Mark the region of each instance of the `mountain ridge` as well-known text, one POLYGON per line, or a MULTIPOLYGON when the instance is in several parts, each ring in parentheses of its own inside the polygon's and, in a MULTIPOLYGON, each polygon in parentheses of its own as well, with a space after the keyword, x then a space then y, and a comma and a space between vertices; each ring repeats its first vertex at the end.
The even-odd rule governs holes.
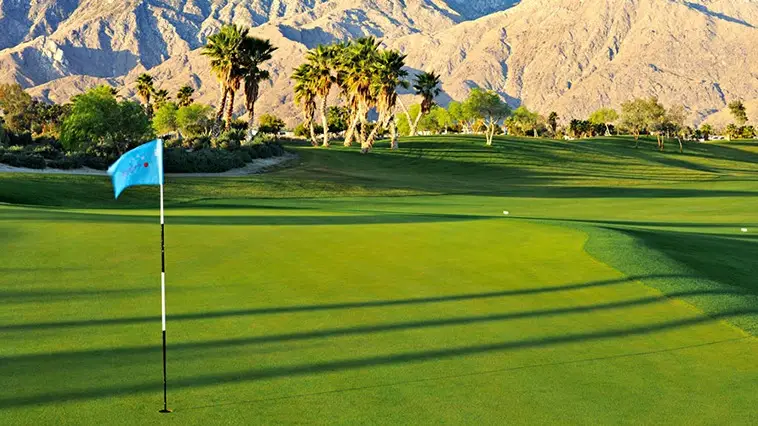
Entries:
MULTIPOLYGON (((275 112, 292 124, 300 119, 292 100, 289 72, 302 61, 306 50, 316 45, 370 34, 408 55, 407 64, 412 71, 431 70, 442 74, 443 92, 440 103, 463 98, 473 86, 496 90, 513 106, 524 104, 541 112, 557 111, 564 119, 583 118, 600 105, 618 107, 626 98, 657 95, 665 104, 684 104, 690 123, 699 123, 734 99, 758 99, 758 49, 749 40, 758 40, 758 0, 686 0, 498 0, 476 1, 448 0, 161 0, 127 0, 112 8, 97 0, 32 0, 24 18, 10 16, 12 0, 0 0, 0 19, 14 28, 34 13, 41 16, 28 30, 22 41, 0 51, 0 82, 17 81, 41 98, 63 102, 90 84, 103 82, 128 86, 121 94, 133 96, 133 82, 140 73, 149 70, 162 88, 173 90, 188 82, 197 89, 197 100, 215 104, 219 89, 198 49, 208 35, 227 22, 253 26, 253 34, 271 39, 279 49, 270 65, 272 81, 263 87, 259 110, 275 112)), ((0 45, 20 36, 12 30, 0 45)))

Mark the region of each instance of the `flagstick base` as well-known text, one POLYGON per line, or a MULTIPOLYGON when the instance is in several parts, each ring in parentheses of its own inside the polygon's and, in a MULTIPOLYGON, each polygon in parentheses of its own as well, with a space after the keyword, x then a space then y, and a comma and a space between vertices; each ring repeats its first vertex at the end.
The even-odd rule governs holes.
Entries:
POLYGON ((172 413, 172 410, 168 409, 163 409, 158 411, 161 413, 172 413))

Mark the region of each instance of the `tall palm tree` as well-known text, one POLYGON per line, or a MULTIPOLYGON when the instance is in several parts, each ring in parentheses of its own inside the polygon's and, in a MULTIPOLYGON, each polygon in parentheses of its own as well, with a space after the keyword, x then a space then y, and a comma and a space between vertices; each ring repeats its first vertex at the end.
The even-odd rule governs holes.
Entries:
POLYGON ((154 105, 156 110, 161 108, 166 102, 170 101, 171 98, 169 94, 168 90, 163 89, 154 91, 154 105))
POLYGON ((249 120, 249 129, 252 131, 254 125, 255 107, 255 103, 259 96, 260 82, 269 79, 270 75, 268 71, 259 69, 261 65, 272 58, 273 52, 278 49, 272 45, 270 41, 250 36, 244 38, 244 40, 241 46, 241 75, 244 83, 245 105, 248 112, 249 120))
MULTIPOLYGON (((349 131, 354 131, 359 120, 361 125, 360 137, 362 146, 367 142, 368 113, 375 100, 371 89, 373 81, 372 67, 378 55, 380 43, 373 37, 365 37, 356 40, 347 50, 346 57, 343 61, 342 66, 344 74, 344 83, 353 99, 352 106, 356 107, 356 114, 352 121, 349 131)), ((349 142, 346 137, 345 145, 349 142)))
POLYGON ((316 95, 312 70, 309 64, 303 64, 295 69, 291 77, 295 82, 294 91, 296 103, 301 106, 305 120, 305 124, 308 126, 312 145, 317 147, 318 143, 315 136, 315 131, 313 121, 316 105, 315 101, 316 95))
POLYGON ((231 123, 231 115, 234 103, 234 92, 240 87, 240 66, 241 46, 249 31, 236 25, 227 25, 222 27, 219 32, 208 37, 207 45, 203 47, 202 54, 211 58, 211 68, 221 86, 221 99, 216 114, 216 124, 220 123, 226 109, 227 112, 227 128, 231 123), (225 109, 229 100, 229 108, 225 109))
POLYGON ((319 44, 316 48, 309 50, 306 56, 309 65, 310 65, 314 80, 313 82, 316 93, 320 98, 319 109, 322 117, 323 135, 323 141, 322 146, 329 147, 329 137, 327 113, 327 99, 333 85, 337 80, 333 72, 335 64, 334 57, 335 49, 319 44))
POLYGON ((136 80, 137 88, 137 92, 139 96, 145 105, 146 110, 148 117, 152 117, 152 113, 153 111, 151 103, 151 97, 154 91, 154 81, 152 76, 146 73, 142 73, 136 80))
POLYGON ((192 98, 195 91, 192 87, 188 85, 183 85, 177 93, 177 97, 178 101, 180 107, 185 107, 190 105, 194 102, 192 98))
POLYGON ((407 72, 403 69, 406 56, 394 50, 386 50, 379 53, 372 70, 373 78, 372 89, 380 117, 362 149, 365 153, 373 147, 373 142, 379 130, 390 125, 391 143, 391 149, 397 149, 397 132, 395 116, 395 111, 397 100, 397 86, 408 88, 409 83, 403 79, 407 76, 407 72))
POLYGON ((429 113, 434 105, 434 99, 441 91, 440 86, 440 75, 433 72, 424 72, 417 75, 413 87, 416 94, 422 96, 421 108, 414 120, 412 120, 409 111, 401 101, 400 104, 404 111, 409 124, 411 136, 415 136, 417 127, 421 117, 429 113))

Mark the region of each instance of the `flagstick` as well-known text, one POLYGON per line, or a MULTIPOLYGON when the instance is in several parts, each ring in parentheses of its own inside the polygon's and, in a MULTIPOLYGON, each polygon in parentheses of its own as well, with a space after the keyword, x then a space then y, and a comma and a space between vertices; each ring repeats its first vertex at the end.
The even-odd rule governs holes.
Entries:
POLYGON ((167 408, 167 384, 166 361, 166 309, 165 286, 165 255, 164 232, 164 205, 163 182, 160 185, 160 212, 161 234, 161 262, 162 266, 161 277, 161 292, 162 314, 162 338, 163 360, 163 409, 159 411, 162 413, 169 413, 172 411, 167 408))

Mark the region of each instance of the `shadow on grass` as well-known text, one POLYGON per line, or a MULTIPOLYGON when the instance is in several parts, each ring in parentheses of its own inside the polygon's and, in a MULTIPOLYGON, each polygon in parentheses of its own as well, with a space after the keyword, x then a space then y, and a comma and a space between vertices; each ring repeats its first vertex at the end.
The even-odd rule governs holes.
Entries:
MULTIPOLYGON (((300 305, 233 310, 172 315, 168 315, 168 321, 185 320, 202 320, 207 319, 259 315, 268 315, 303 312, 314 312, 335 310, 406 306, 507 297, 521 296, 548 293, 579 290, 583 289, 623 284, 634 281, 677 278, 686 278, 686 276, 674 275, 642 275, 609 280, 605 280, 545 287, 515 289, 480 293, 473 293, 391 300, 378 300, 312 305, 300 305)), ((0 331, 26 331, 75 327, 136 324, 156 321, 157 317, 151 316, 47 322, 0 325, 0 331)))
MULTIPOLYGON (((361 326, 335 328, 231 339, 170 344, 172 353, 197 350, 215 350, 225 348, 276 343, 297 342, 307 340, 384 333, 442 327, 464 326, 525 319, 589 313, 608 310, 631 308, 666 302, 674 298, 683 298, 695 296, 713 296, 742 294, 738 291, 705 290, 675 293, 592 305, 511 312, 506 313, 423 320, 361 326)), ((141 346, 112 348, 0 357, 3 366, 0 370, 7 369, 18 373, 25 365, 38 371, 42 362, 50 365, 60 365, 64 362, 78 362, 94 365, 107 358, 120 357, 139 356, 156 353, 161 348, 158 344, 141 346)), ((127 363, 128 358, 119 358, 122 364, 127 363)))
MULTIPOLYGON (((527 339, 457 347, 342 359, 338 360, 242 370, 228 373, 207 374, 170 380, 172 389, 195 388, 220 385, 227 383, 238 383, 304 376, 308 376, 377 367, 403 365, 485 354, 506 352, 516 350, 542 348, 574 343, 585 343, 615 338, 644 335, 700 325, 737 316, 758 314, 758 309, 726 312, 713 317, 701 316, 635 327, 622 328, 593 332, 573 333, 527 339)), ((136 394, 148 392, 158 392, 162 387, 162 382, 157 380, 134 384, 100 386, 74 390, 60 390, 31 395, 14 395, 0 399, 0 409, 34 405, 77 401, 136 394)))

